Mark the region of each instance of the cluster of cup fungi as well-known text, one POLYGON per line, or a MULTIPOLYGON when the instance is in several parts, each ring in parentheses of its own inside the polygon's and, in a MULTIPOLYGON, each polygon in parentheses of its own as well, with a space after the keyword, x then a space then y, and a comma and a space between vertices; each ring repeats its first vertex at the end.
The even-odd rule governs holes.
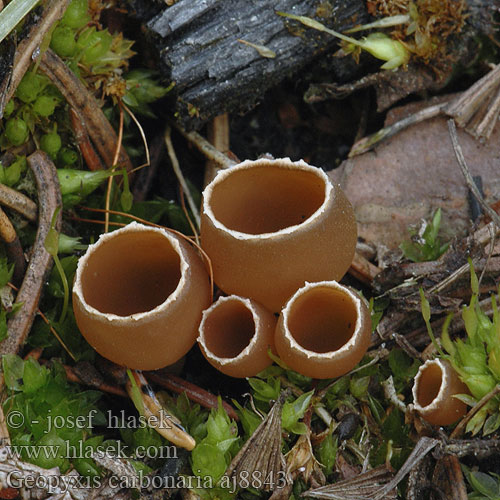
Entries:
MULTIPOLYGON (((186 354, 197 340, 207 361, 229 377, 248 377, 256 375, 272 363, 269 352, 275 353, 290 368, 306 376, 321 379, 338 377, 347 373, 359 363, 369 347, 371 334, 371 320, 366 301, 354 291, 338 282, 350 266, 355 250, 357 231, 353 208, 340 188, 320 169, 300 161, 260 159, 243 163, 220 172, 204 191, 200 229, 201 247, 210 260, 216 285, 226 294, 213 303, 210 279, 205 260, 190 242, 171 231, 134 223, 99 238, 79 261, 73 292, 74 313, 81 333, 98 353, 117 364, 138 370, 154 370, 173 364, 186 354)), ((465 405, 452 395, 467 391, 450 365, 441 359, 423 364, 415 380, 414 397, 416 410, 431 423, 445 425, 457 420, 465 413, 465 405)))

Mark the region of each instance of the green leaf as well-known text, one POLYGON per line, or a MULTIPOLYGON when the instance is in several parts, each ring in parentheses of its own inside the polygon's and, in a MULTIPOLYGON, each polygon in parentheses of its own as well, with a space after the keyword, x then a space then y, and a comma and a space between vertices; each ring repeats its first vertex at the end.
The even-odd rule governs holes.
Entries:
POLYGON ((22 383, 24 368, 24 363, 22 359, 18 356, 13 354, 5 354, 2 358, 2 367, 4 375, 5 382, 8 389, 19 391, 22 387, 22 383))
POLYGON ((127 374, 132 386, 131 394, 131 398, 134 404, 140 415, 144 415, 144 406, 140 390, 132 373, 130 369, 127 369, 127 374))
POLYGON ((216 483, 225 472, 228 464, 225 459, 223 454, 220 451, 216 445, 203 442, 197 445, 192 452, 191 458, 192 460, 192 468, 194 473, 201 477, 210 476, 216 483))
POLYGON ((367 395, 368 388, 370 381, 370 376, 361 377, 357 378, 353 377, 350 382, 350 391, 353 396, 357 399, 359 399, 367 395))
POLYGON ((254 395, 255 399, 266 402, 268 402, 271 400, 277 400, 279 396, 280 392, 280 383, 279 379, 270 377, 267 380, 267 382, 256 378, 249 378, 248 381, 249 384, 254 391, 254 395))
POLYGON ((469 480, 474 489, 484 495, 488 498, 493 500, 497 500, 500 496, 500 489, 499 482, 489 475, 478 471, 471 471, 469 475, 469 480))
POLYGON ((299 396, 294 402, 285 402, 283 406, 282 415, 282 425, 285 430, 296 433, 303 433, 301 427, 296 425, 298 422, 304 415, 309 406, 314 391, 310 391, 299 396), (300 432, 295 432, 300 428, 300 432))
POLYGON ((323 440, 318 448, 318 460, 323 466, 325 474, 328 475, 332 473, 335 465, 336 458, 338 447, 338 440, 336 436, 334 437, 332 432, 329 432, 325 439, 323 440))
POLYGON ((27 394, 32 394, 39 390, 46 385, 49 376, 49 372, 46 367, 41 366, 36 360, 30 358, 24 362, 23 379, 23 392, 27 394))
POLYGON ((2 288, 7 285, 7 284, 11 279, 13 274, 14 268, 14 264, 13 264, 9 266, 8 261, 6 257, 1 257, 0 260, 0 288, 2 288))

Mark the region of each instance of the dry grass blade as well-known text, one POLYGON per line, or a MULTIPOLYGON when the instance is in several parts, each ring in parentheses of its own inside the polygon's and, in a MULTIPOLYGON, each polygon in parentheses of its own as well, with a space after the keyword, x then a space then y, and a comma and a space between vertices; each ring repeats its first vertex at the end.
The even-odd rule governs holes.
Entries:
POLYGON ((473 179, 466 162, 460 145, 458 141, 458 137, 456 127, 454 122, 451 118, 448 122, 450 136, 455 154, 458 162, 463 174, 468 187, 475 197, 483 209, 486 214, 488 214, 496 226, 500 229, 500 218, 496 212, 486 203, 473 179))
POLYGON ((448 115, 454 118, 458 126, 465 127, 480 107, 483 102, 488 98, 500 82, 500 65, 497 65, 493 70, 488 73, 482 78, 476 82, 466 91, 446 106, 443 111, 448 115))
POLYGON ((378 490, 376 494, 372 496, 372 500, 383 500, 389 492, 391 492, 408 473, 421 462, 422 459, 435 447, 441 442, 439 440, 427 437, 421 437, 412 452, 394 477, 386 484, 378 490))
MULTIPOLYGON (((301 495, 309 498, 315 498, 333 500, 371 500, 379 489, 391 481, 393 475, 385 466, 381 466, 361 474, 354 478, 340 481, 333 484, 314 489, 308 490, 301 495)), ((389 493, 383 498, 396 498, 395 494, 389 493)))
POLYGON ((281 450, 282 430, 281 422, 283 406, 289 391, 285 389, 273 406, 266 417, 234 458, 226 471, 226 475, 236 483, 240 488, 243 480, 248 486, 248 477, 253 478, 256 472, 263 480, 261 486, 265 491, 269 491, 286 486, 288 482, 286 471, 286 462, 281 450), (266 482, 269 477, 270 482, 266 482))

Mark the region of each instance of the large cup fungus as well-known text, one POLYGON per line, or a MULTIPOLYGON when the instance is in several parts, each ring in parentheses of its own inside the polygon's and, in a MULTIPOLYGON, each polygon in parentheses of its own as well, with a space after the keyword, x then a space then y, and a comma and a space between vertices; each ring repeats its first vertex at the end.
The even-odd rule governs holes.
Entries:
POLYGON ((333 184, 321 169, 310 166, 303 161, 293 162, 288 159, 247 161, 220 172, 204 191, 204 201, 201 219, 201 245, 212 261, 215 282, 224 292, 254 299, 273 312, 278 312, 291 295, 307 281, 339 280, 350 266, 354 253, 357 236, 356 223, 352 207, 338 185, 333 184))
POLYGON ((195 343, 203 310, 210 305, 211 293, 209 278, 202 259, 191 245, 181 238, 167 231, 132 223, 124 228, 101 236, 97 242, 89 247, 86 254, 80 259, 76 273, 73 291, 73 303, 76 321, 83 336, 102 356, 118 364, 136 369, 153 370, 172 364, 181 358, 195 343))
POLYGON ((274 349, 274 333, 277 320, 275 316, 261 305, 252 300, 236 296, 220 297, 209 309, 204 311, 202 321, 200 325, 200 334, 198 342, 204 355, 209 362, 224 374, 234 377, 247 377, 254 376, 273 362, 268 355, 268 349, 274 349))
POLYGON ((360 361, 369 347, 371 335, 371 317, 364 300, 350 289, 333 281, 325 281, 316 283, 308 283, 294 294, 282 310, 276 330, 275 343, 279 356, 288 366, 304 375, 320 379, 337 377, 346 374, 360 361))
POLYGON ((413 388, 414 408, 425 420, 434 425, 449 425, 454 423, 464 416, 467 410, 466 404, 454 396, 458 394, 468 394, 469 392, 466 385, 460 379, 457 373, 448 361, 441 359, 433 359, 427 361, 420 367, 415 379, 413 388))

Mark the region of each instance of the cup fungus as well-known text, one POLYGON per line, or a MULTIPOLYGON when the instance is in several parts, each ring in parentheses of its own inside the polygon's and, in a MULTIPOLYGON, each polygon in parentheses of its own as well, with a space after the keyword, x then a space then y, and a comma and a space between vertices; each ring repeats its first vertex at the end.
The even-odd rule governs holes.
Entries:
POLYGON ((453 424, 465 415, 467 409, 466 404, 453 396, 457 394, 468 394, 469 392, 466 386, 460 379, 457 373, 448 361, 441 359, 433 359, 427 361, 420 367, 415 379, 413 388, 414 408, 425 420, 432 424, 441 426, 453 424))
POLYGON ((204 191, 204 201, 201 219, 201 245, 212 261, 215 282, 225 293, 249 297, 259 302, 271 311, 278 312, 290 296, 307 281, 338 280, 345 274, 353 258, 357 236, 356 223, 352 207, 338 185, 333 184, 321 169, 310 166, 303 161, 293 162, 288 159, 262 159, 255 161, 247 161, 220 172, 204 191))
POLYGON ((73 291, 73 302, 76 321, 81 332, 88 342, 104 357, 121 365, 136 369, 153 370, 175 363, 190 349, 195 342, 203 310, 209 306, 211 299, 211 292, 208 274, 202 260, 189 243, 167 231, 132 223, 124 228, 102 235, 96 243, 90 246, 78 264, 73 291))
POLYGON ((321 379, 341 376, 350 371, 362 358, 369 346, 371 335, 371 320, 369 311, 363 299, 350 289, 332 280, 315 283, 308 283, 294 294, 282 310, 276 330, 275 345, 280 358, 293 369, 304 375, 321 379))
POLYGON ((268 348, 274 349, 274 334, 277 321, 276 317, 261 305, 253 300, 232 295, 228 297, 221 297, 208 309, 203 312, 203 316, 200 326, 200 334, 198 341, 202 352, 210 364, 225 374, 234 377, 247 377, 254 376, 272 363, 268 355, 268 348))

